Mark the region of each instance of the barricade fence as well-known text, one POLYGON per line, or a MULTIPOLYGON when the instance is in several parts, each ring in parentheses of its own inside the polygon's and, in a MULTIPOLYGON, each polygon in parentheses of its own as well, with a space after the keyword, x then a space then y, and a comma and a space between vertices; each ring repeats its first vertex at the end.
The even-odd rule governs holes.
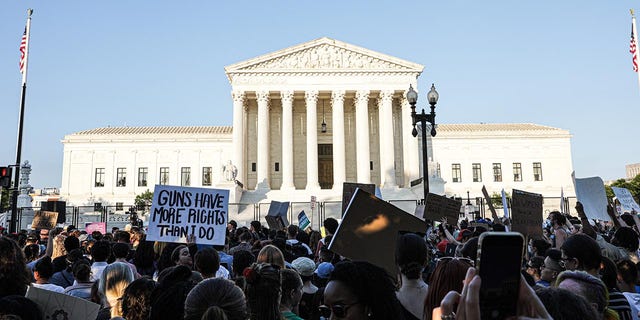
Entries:
MULTIPOLYGON (((132 205, 106 206, 97 204, 93 206, 66 206, 65 225, 74 225, 83 231, 87 224, 95 222, 104 222, 106 226, 106 231, 110 233, 113 227, 124 229, 126 225, 131 223, 132 219, 131 209, 133 209, 137 218, 142 220, 143 224, 147 225, 151 215, 150 206, 136 206, 132 205)), ((319 230, 324 220, 330 217, 340 221, 342 217, 342 201, 320 201, 318 202, 290 202, 289 208, 287 212, 287 219, 290 224, 298 224, 298 214, 303 210, 311 222, 311 229, 319 230)), ((267 226, 266 219, 271 203, 230 203, 228 209, 228 219, 236 221, 239 226, 249 226, 250 222, 256 220, 267 226)), ((461 218, 477 216, 491 218, 491 213, 485 198, 477 198, 465 199, 461 201, 461 218), (464 207, 472 204, 473 214, 465 216, 464 207)), ((547 217, 549 212, 556 210, 570 213, 572 216, 576 216, 575 207, 577 201, 575 197, 566 197, 562 202, 560 197, 545 197, 543 204, 543 218, 547 217)), ((30 208, 19 208, 17 220, 19 229, 29 229, 35 212, 41 208, 32 207, 30 208)), ((385 200, 408 213, 414 214, 419 201, 413 200, 385 200)), ((492 201, 499 217, 503 217, 503 210, 501 198, 494 198, 492 201)), ((10 218, 9 212, 6 219, 10 218)))

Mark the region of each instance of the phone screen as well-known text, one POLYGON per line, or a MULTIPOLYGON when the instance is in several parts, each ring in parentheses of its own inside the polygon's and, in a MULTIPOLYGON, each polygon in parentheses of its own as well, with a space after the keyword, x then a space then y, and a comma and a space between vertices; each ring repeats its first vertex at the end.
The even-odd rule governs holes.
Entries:
POLYGON ((503 319, 507 317, 516 315, 517 303, 521 273, 520 275, 524 242, 523 236, 518 233, 492 232, 486 232, 481 235, 479 246, 479 259, 478 264, 481 281, 480 297, 481 319, 503 319))

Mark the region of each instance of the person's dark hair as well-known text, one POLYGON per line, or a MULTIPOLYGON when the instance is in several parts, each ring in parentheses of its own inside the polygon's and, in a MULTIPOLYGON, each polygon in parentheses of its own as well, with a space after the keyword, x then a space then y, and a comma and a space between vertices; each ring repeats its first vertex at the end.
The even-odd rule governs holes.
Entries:
POLYGON ((327 218, 323 221, 323 225, 328 234, 335 234, 339 224, 337 220, 333 218, 329 217, 331 218, 327 218))
POLYGON ((557 211, 553 211, 549 213, 552 217, 552 219, 555 219, 557 223, 558 224, 562 226, 565 225, 566 221, 566 217, 561 213, 557 211))
POLYGON ((9 295, 11 296, 6 296, 0 299, 0 319, 4 319, 8 320, 12 319, 29 320, 40 320, 45 318, 38 305, 31 300, 23 296, 17 295, 9 295))
POLYGON ((120 231, 116 231, 113 235, 114 241, 118 242, 121 241, 127 243, 129 243, 131 237, 129 233, 130 232, 118 230, 120 231))
POLYGON ((335 265, 334 269, 330 276, 329 281, 339 281, 351 290, 358 297, 359 302, 370 308, 371 312, 369 319, 375 320, 382 319, 403 319, 402 307, 395 293, 395 287, 391 278, 385 270, 368 262, 362 261, 341 261, 335 265))
POLYGON ((297 271, 290 269, 283 269, 280 271, 281 279, 281 292, 282 290, 281 304, 284 304, 288 306, 293 304, 293 301, 291 301, 292 296, 290 294, 291 291, 301 289, 303 285, 302 279, 301 278, 297 271))
POLYGON ((96 240, 96 241, 100 241, 102 239, 103 235, 100 231, 99 231, 96 230, 91 233, 92 238, 96 240))
POLYGON ((71 252, 72 250, 79 249, 80 247, 80 242, 78 238, 74 236, 69 236, 64 239, 64 247, 67 253, 71 252))
POLYGON ((569 258, 577 258, 579 262, 578 270, 586 270, 599 269, 602 257, 600 248, 594 239, 585 234, 575 234, 566 239, 561 248, 569 258))
POLYGON ((571 320, 575 319, 590 320, 596 320, 600 319, 596 316, 596 312, 591 304, 586 299, 579 295, 570 291, 553 287, 544 287, 536 286, 535 289, 536 294, 543 304, 545 308, 554 320, 571 320))
POLYGON ((639 244, 638 239, 638 235, 632 228, 628 227, 621 227, 616 230, 612 242, 613 245, 619 246, 631 252, 634 252, 638 250, 639 244))
POLYGON ((214 277, 220 266, 220 258, 218 253, 214 248, 207 247, 200 250, 195 254, 194 261, 194 265, 196 270, 200 272, 203 276, 208 277, 214 277))
POLYGON ((156 286, 156 282, 148 278, 143 277, 133 281, 126 288, 122 297, 122 316, 128 320, 144 320, 148 319, 151 305, 150 301, 151 295, 156 286))
POLYGON ((636 284, 638 277, 638 270, 637 265, 630 260, 626 259, 625 260, 621 260, 616 264, 617 268, 617 271, 621 278, 624 283, 629 284, 636 284))
POLYGON ((75 279, 79 282, 90 282, 91 274, 91 268, 89 263, 90 262, 85 259, 80 259, 76 261, 73 264, 71 269, 75 279))
POLYGON ((250 226, 256 231, 254 232, 261 233, 262 231, 262 226, 260 222, 255 220, 250 222, 250 226))
POLYGON ((453 258, 449 260, 449 258, 438 261, 435 268, 429 279, 429 286, 427 291, 427 295, 425 299, 425 314, 431 314, 433 309, 440 306, 440 303, 446 294, 450 291, 455 291, 459 293, 462 291, 463 281, 466 275, 467 269, 472 266, 471 263, 465 260, 453 258))
POLYGON ((295 237, 298 234, 299 230, 298 226, 292 224, 287 227, 287 235, 291 237, 295 237))
POLYGON ((31 272, 27 269, 24 254, 15 241, 5 237, 0 237, 0 297, 11 295, 25 295, 27 288, 31 281, 31 272))
POLYGON ((100 240, 95 243, 91 249, 91 255, 95 262, 103 262, 107 260, 111 254, 111 246, 109 242, 108 241, 100 240))
POLYGON ((550 247, 551 249, 551 244, 546 241, 543 239, 534 239, 530 242, 532 242, 532 247, 536 249, 537 255, 544 256, 546 252, 550 247))
POLYGON ((173 250, 181 244, 175 243, 169 243, 165 245, 160 254, 157 265, 157 269, 158 273, 169 267, 173 266, 176 264, 172 261, 171 257, 173 250))
POLYGON ((245 250, 240 250, 233 253, 233 258, 232 271, 235 277, 242 276, 244 269, 252 265, 256 261, 256 257, 250 252, 245 250))
POLYGON ((245 241, 249 243, 251 243, 251 241, 253 238, 251 233, 244 231, 246 232, 242 232, 239 238, 240 238, 241 241, 245 241))
POLYGON ((184 314, 184 320, 215 319, 246 320, 246 307, 245 298, 242 290, 231 282, 227 280, 219 278, 213 278, 204 280, 195 286, 189 293, 185 301, 184 314))
POLYGON ((49 256, 45 256, 39 260, 35 263, 34 268, 34 272, 38 272, 39 276, 46 279, 50 278, 53 274, 54 270, 51 258, 49 256))
POLYGON ((235 228, 233 229, 237 229, 237 222, 233 220, 229 220, 228 224, 230 224, 235 228))
POLYGON ((158 276, 158 284, 151 294, 151 307, 149 315, 149 320, 162 319, 181 319, 184 315, 184 302, 189 292, 194 286, 191 280, 192 272, 188 267, 180 265, 164 269, 158 276))
POLYGON ((180 251, 185 248, 189 249, 188 248, 186 245, 182 244, 176 247, 175 247, 171 254, 171 261, 176 265, 180 258, 180 251))
POLYGON ((626 212, 621 215, 620 214, 620 218, 628 225, 626 226, 631 226, 635 225, 635 222, 631 214, 626 212))
POLYGON ((472 261, 476 261, 477 259, 477 249, 478 245, 479 237, 474 237, 470 239, 465 243, 460 251, 461 256, 464 257, 471 259, 472 261))
POLYGON ((600 278, 604 283, 609 290, 613 288, 617 288, 617 269, 616 265, 612 260, 605 256, 602 257, 601 267, 599 271, 600 278))
POLYGON ((553 248, 547 249, 545 255, 556 261, 560 261, 561 259, 561 251, 557 249, 553 248))
POLYGON ((279 303, 281 295, 281 279, 279 266, 266 263, 255 263, 243 271, 246 283, 246 297, 250 320, 275 320, 280 319, 281 315, 279 308, 279 303))
POLYGON ((114 243, 112 247, 112 251, 115 258, 125 258, 128 256, 130 249, 128 244, 126 243, 114 243))
POLYGON ((409 279, 418 279, 421 275, 428 258, 427 251, 427 245, 423 238, 413 233, 410 233, 399 236, 396 242, 395 261, 399 268, 401 273, 405 275, 409 279))
POLYGON ((40 246, 37 244, 31 244, 26 246, 25 246, 23 250, 27 262, 29 262, 37 260, 40 255, 40 246))
POLYGON ((608 308, 608 303, 609 295, 606 286, 602 280, 584 271, 565 271, 560 273, 557 279, 557 287, 565 280, 570 279, 577 283, 578 283, 580 292, 575 292, 581 295, 591 303, 593 303, 598 307, 595 306, 597 313, 604 315, 606 319, 607 314, 616 313, 612 309, 608 308))

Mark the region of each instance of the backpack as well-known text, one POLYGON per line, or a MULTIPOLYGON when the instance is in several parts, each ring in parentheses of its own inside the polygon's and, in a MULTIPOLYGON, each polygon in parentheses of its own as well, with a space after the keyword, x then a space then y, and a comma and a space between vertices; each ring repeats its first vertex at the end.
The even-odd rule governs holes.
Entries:
POLYGON ((302 243, 299 241, 292 245, 287 244, 286 246, 286 250, 291 254, 293 260, 300 257, 309 257, 308 250, 302 243))

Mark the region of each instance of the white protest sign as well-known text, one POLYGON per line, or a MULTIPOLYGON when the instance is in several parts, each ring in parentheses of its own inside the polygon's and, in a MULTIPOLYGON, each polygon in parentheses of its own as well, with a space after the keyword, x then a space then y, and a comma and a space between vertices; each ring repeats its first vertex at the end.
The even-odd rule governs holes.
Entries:
POLYGON ((591 219, 597 219, 603 221, 609 221, 610 219, 607 213, 607 200, 603 180, 599 177, 592 177, 588 178, 574 178, 574 184, 577 200, 582 203, 586 215, 591 219))
POLYGON ((635 210, 638 213, 640 213, 640 207, 633 197, 629 190, 625 188, 615 187, 611 187, 621 206, 625 209, 629 211, 635 210))
POLYGON ((29 286, 25 297, 36 303, 40 308, 44 315, 43 319, 54 319, 77 320, 96 319, 101 305, 96 304, 84 299, 65 294, 39 288, 29 286))
POLYGON ((162 185, 156 185, 150 213, 147 240, 156 241, 186 243, 189 236, 194 235, 197 244, 224 245, 228 218, 228 212, 229 190, 222 189, 197 188, 162 185))

